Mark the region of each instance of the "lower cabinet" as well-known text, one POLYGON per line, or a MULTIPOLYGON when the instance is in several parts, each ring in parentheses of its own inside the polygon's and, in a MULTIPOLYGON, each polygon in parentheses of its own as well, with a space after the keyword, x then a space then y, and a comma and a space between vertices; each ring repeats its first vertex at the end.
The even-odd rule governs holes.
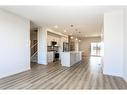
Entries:
POLYGON ((78 51, 79 52, 62 52, 61 55, 61 62, 62 66, 70 67, 71 66, 77 63, 82 60, 81 55, 82 57, 82 52, 78 51))
POLYGON ((47 59, 48 63, 49 63, 53 62, 54 58, 54 52, 48 52, 47 55, 47 59))

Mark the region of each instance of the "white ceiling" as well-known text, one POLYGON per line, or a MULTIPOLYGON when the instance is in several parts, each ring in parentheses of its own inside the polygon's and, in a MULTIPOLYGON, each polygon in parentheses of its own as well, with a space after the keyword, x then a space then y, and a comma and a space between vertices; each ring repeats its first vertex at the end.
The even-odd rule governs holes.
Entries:
POLYGON ((103 16, 104 12, 107 12, 121 9, 122 7, 118 6, 120 7, 102 6, 2 6, 1 8, 3 9, 11 12, 26 18, 30 20, 34 23, 34 27, 36 25, 38 26, 47 27, 62 33, 70 35, 72 34, 79 36, 79 37, 90 36, 99 36, 101 35, 101 31, 103 24, 103 16), (57 25, 58 27, 56 30, 54 27, 54 25, 57 25), (72 24, 75 26, 73 28, 69 26, 72 24), (78 29, 78 32, 75 33, 75 29, 78 29), (65 33, 63 32, 64 30, 65 28, 67 32, 65 33), (79 31, 81 33, 78 33, 79 31))

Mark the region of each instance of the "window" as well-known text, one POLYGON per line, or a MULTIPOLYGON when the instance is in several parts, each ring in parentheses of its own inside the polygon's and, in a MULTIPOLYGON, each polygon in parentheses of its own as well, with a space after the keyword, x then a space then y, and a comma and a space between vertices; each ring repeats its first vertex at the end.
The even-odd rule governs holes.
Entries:
POLYGON ((94 56, 102 56, 104 54, 103 51, 104 53, 103 48, 103 43, 99 42, 95 43, 91 43, 91 55, 94 56))

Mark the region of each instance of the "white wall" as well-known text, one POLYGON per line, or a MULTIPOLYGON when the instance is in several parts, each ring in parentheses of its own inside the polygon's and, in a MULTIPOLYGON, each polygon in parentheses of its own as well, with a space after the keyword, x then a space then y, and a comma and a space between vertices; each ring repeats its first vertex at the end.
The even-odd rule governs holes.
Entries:
POLYGON ((0 78, 4 77, 21 72, 25 71, 30 69, 30 22, 27 20, 23 18, 13 14, 7 12, 2 10, 0 10, 0 45, 1 43, 0 48, 0 78))
POLYGON ((124 78, 127 82, 127 9, 125 10, 124 11, 124 66, 123 64, 124 68, 124 72, 123 70, 124 74, 124 78))
POLYGON ((117 76, 121 76, 122 78, 123 74, 123 11, 121 10, 122 11, 118 11, 107 13, 104 14, 104 47, 105 45, 104 50, 104 66, 103 73, 105 74, 117 76))
POLYGON ((84 37, 83 39, 82 37, 80 44, 79 42, 79 47, 80 51, 83 51, 85 56, 90 56, 90 50, 92 41, 93 42, 101 42, 101 37, 84 37))

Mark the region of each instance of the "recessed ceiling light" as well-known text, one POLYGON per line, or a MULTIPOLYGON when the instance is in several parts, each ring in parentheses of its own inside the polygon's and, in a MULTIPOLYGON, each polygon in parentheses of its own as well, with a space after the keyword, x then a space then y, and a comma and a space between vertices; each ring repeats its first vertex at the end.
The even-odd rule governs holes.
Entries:
POLYGON ((56 26, 55 24, 54 28, 58 28, 57 24, 56 26))

